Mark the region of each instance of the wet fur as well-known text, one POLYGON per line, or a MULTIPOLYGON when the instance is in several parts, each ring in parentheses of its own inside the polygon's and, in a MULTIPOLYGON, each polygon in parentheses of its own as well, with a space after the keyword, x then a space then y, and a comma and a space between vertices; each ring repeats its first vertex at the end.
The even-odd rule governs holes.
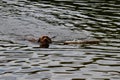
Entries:
POLYGON ((39 38, 38 41, 40 44, 40 48, 49 48, 49 44, 52 43, 51 37, 50 39, 48 36, 43 36, 39 38))

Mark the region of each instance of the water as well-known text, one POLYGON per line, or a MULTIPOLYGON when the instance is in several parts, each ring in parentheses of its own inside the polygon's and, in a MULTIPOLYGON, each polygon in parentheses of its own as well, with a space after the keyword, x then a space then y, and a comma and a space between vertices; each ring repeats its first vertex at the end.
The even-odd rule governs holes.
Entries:
POLYGON ((120 4, 120 0, 112 0, 106 1, 108 0, 35 0, 1 0, 0 3, 0 80, 120 80, 120 35, 120 4), (49 35, 53 40, 57 41, 61 41, 79 39, 85 39, 91 37, 96 38, 101 40, 100 44, 96 45, 87 45, 83 46, 79 45, 69 45, 51 44, 49 49, 40 49, 38 44, 31 43, 22 39, 25 37, 33 37, 37 38, 42 35, 49 35))

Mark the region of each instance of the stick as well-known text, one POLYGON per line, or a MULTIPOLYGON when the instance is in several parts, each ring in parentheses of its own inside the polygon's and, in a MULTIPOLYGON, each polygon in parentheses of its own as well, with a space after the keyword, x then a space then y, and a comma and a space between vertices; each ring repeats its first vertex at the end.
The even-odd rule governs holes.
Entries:
POLYGON ((68 44, 99 44, 100 42, 100 40, 87 40, 83 41, 79 40, 81 41, 66 41, 63 43, 67 45, 68 44))

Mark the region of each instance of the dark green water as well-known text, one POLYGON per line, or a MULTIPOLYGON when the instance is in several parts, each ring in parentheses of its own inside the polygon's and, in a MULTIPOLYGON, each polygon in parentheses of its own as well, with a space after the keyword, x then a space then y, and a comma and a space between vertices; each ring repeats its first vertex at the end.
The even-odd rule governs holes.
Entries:
POLYGON ((35 0, 1 0, 0 3, 0 80, 120 80, 120 0, 35 0), (80 45, 67 45, 51 44, 50 49, 40 49, 38 44, 31 43, 22 39, 24 37, 33 37, 37 38, 42 35, 49 35, 53 40, 58 41, 64 40, 84 39, 92 37, 96 38, 101 40, 100 44, 96 45, 87 45, 83 47, 80 45))

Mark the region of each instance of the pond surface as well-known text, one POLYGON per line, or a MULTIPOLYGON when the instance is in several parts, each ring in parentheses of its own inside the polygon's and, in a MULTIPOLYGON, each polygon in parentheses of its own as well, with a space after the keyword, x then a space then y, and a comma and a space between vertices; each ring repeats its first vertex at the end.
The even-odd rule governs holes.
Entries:
POLYGON ((0 3, 0 80, 120 80, 120 0, 1 0, 0 3), (48 35, 55 41, 77 40, 79 39, 96 38, 101 40, 100 44, 94 45, 84 45, 86 46, 78 45, 69 45, 51 44, 49 49, 40 49, 38 44, 31 43, 23 39, 25 37, 33 37, 37 38, 42 35, 48 35))

